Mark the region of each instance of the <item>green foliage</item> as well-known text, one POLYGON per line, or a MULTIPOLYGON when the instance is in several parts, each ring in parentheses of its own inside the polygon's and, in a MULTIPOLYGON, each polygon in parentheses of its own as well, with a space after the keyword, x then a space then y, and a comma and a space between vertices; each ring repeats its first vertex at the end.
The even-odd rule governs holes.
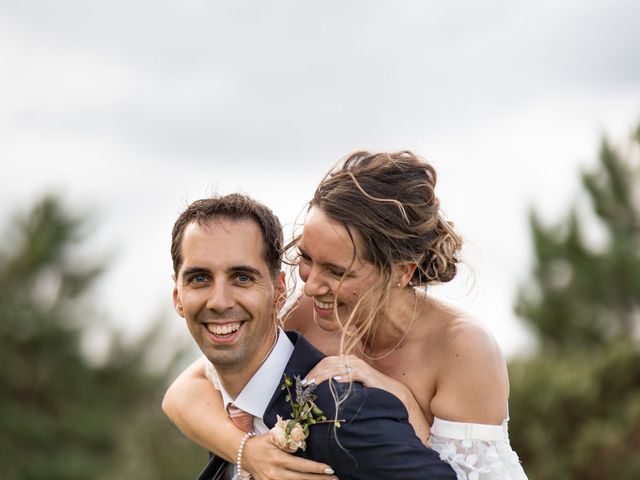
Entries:
POLYGON ((638 163, 631 158, 640 144, 636 138, 629 149, 629 158, 624 157, 604 140, 600 152, 600 165, 592 172, 583 173, 582 180, 600 227, 607 233, 606 245, 599 249, 592 248, 586 239, 584 223, 574 209, 559 225, 548 227, 543 226, 536 213, 532 212, 530 221, 536 258, 532 280, 520 288, 515 311, 527 321, 547 347, 563 348, 567 346, 595 347, 628 336, 637 325, 640 306, 640 173, 638 163))
POLYGON ((106 359, 97 364, 82 353, 81 343, 85 332, 97 323, 91 300, 91 286, 103 270, 103 265, 80 258, 86 220, 68 213, 55 197, 46 197, 25 215, 17 217, 5 235, 0 250, 0 460, 3 479, 12 480, 111 478, 170 479, 182 477, 191 469, 195 474, 205 458, 202 452, 189 445, 162 416, 159 410, 162 389, 167 381, 166 377, 146 371, 144 360, 150 349, 160 341, 162 322, 156 322, 141 340, 126 346, 114 332, 105 327, 112 348, 106 359))
POLYGON ((530 222, 535 254, 535 263, 531 277, 520 289, 515 309, 538 337, 539 349, 532 358, 514 361, 510 363, 512 420, 510 426, 511 440, 531 479, 637 479, 640 468, 640 348, 638 340, 640 319, 640 126, 624 154, 603 140, 597 168, 582 174, 582 183, 593 210, 593 216, 580 215, 573 208, 562 222, 554 226, 544 226, 535 212, 531 213, 530 222), (596 226, 605 232, 605 242, 597 248, 588 241, 586 233, 596 226))
POLYGON ((627 480, 636 479, 640 469, 640 421, 640 350, 636 344, 621 341, 610 345, 589 350, 575 349, 541 355, 533 359, 515 361, 510 364, 512 419, 510 423, 511 440, 531 479, 605 479, 627 480))

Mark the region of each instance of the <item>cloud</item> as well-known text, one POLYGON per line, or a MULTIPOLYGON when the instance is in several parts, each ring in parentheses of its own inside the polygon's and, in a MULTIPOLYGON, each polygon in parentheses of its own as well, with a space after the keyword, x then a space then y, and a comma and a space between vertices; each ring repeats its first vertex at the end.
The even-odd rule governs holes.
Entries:
POLYGON ((169 279, 165 245, 172 221, 185 203, 217 190, 244 190, 273 206, 286 222, 292 221, 328 167, 355 148, 388 149, 411 148, 425 155, 438 167, 443 206, 485 258, 478 269, 478 283, 484 290, 473 307, 483 318, 503 324, 515 280, 525 270, 529 246, 523 211, 534 201, 551 218, 575 193, 577 166, 593 159, 599 134, 610 129, 619 138, 636 118, 640 97, 640 64, 634 60, 639 39, 640 4, 634 0, 533 2, 489 1, 330 1, 315 3, 292 1, 163 1, 111 2, 6 0, 0 4, 0 57, 5 75, 0 76, 0 154, 3 164, 0 212, 6 212, 47 188, 65 192, 73 203, 95 203, 105 218, 99 241, 121 245, 122 253, 107 281, 106 303, 136 310, 117 313, 124 320, 142 316, 169 279), (139 263, 146 265, 148 282, 139 288, 141 302, 131 302, 128 284, 139 275, 139 263))
POLYGON ((20 122, 75 132, 102 131, 142 151, 154 150, 158 161, 173 161, 177 156, 198 165, 218 157, 249 162, 275 151, 268 161, 283 167, 313 146, 322 150, 322 138, 330 138, 342 145, 375 145, 381 137, 402 138, 405 131, 417 128, 434 137, 442 129, 476 122, 490 110, 511 109, 526 97, 542 98, 557 89, 600 88, 602 83, 624 85, 638 81, 638 62, 628 61, 640 35, 632 25, 637 3, 620 0, 613 2, 555 2, 551 5, 492 2, 405 2, 402 7, 384 2, 369 2, 366 9, 356 2, 331 2, 315 5, 281 2, 258 4, 251 2, 99 2, 10 2, 3 7, 22 28, 17 44, 22 46, 19 79, 27 82, 13 104, 20 122))

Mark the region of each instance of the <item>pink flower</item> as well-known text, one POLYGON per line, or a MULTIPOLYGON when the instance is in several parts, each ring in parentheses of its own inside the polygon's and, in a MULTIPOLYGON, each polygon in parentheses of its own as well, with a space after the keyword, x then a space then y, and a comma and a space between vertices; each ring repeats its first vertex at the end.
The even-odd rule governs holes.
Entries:
POLYGON ((271 438, 274 444, 279 448, 286 451, 287 440, 286 435, 286 426, 288 422, 284 420, 278 415, 276 424, 270 431, 271 438))
POLYGON ((293 428, 290 433, 290 439, 295 442, 299 442, 305 440, 307 435, 305 433, 303 429, 298 422, 293 428))
POLYGON ((308 435, 304 431, 301 425, 294 420, 285 420, 278 416, 277 417, 277 421, 275 426, 270 431, 271 438, 273 442, 278 448, 291 453, 295 452, 299 449, 306 450, 306 443, 305 441, 308 435), (286 433, 288 429, 290 433, 286 433))

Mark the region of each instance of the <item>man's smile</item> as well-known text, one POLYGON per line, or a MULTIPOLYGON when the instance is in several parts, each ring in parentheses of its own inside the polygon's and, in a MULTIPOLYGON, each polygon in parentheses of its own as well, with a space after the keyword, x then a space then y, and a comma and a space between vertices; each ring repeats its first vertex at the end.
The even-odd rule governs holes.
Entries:
POLYGON ((228 335, 235 332, 239 329, 243 322, 235 322, 224 324, 206 323, 205 326, 209 332, 215 335, 219 336, 223 336, 228 335))

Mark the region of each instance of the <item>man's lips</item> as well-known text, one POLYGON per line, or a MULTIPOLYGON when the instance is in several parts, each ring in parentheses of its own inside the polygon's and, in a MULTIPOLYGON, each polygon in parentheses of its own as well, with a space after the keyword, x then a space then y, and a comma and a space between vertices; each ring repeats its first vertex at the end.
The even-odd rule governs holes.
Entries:
POLYGON ((238 331, 243 322, 238 321, 231 322, 222 324, 216 323, 204 323, 205 326, 209 332, 215 335, 227 335, 238 331))

